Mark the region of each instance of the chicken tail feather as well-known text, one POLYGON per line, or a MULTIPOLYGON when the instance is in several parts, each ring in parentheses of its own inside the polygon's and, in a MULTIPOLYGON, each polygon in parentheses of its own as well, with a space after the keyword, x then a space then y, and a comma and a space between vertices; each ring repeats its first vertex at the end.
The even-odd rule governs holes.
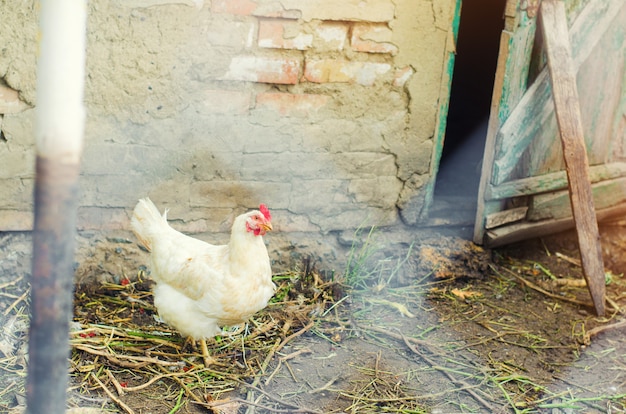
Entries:
POLYGON ((166 217, 167 211, 162 215, 150 199, 146 197, 139 200, 135 208, 130 222, 132 231, 143 246, 149 251, 151 250, 152 240, 153 235, 157 233, 162 229, 169 226, 166 217))

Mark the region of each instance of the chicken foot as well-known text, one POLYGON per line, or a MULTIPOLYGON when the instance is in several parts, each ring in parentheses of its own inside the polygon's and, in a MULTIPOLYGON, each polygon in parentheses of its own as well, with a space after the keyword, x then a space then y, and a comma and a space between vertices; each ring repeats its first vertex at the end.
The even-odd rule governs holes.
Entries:
MULTIPOLYGON (((217 359, 213 358, 210 354, 208 350, 207 343, 205 339, 201 339, 196 342, 200 344, 200 350, 202 354, 204 364, 207 368, 211 365, 215 365, 218 363, 217 359)), ((186 346, 192 347, 195 352, 197 352, 197 348, 196 343, 192 337, 186 337, 185 342, 184 340, 183 348, 188 347, 186 346)))

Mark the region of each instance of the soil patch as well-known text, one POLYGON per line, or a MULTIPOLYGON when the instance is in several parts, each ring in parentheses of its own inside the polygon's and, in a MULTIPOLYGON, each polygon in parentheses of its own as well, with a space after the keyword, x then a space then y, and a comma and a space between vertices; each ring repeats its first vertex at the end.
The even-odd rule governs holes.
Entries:
MULTIPOLYGON (((107 412, 164 413, 307 412, 313 413, 350 412, 446 413, 451 412, 514 412, 518 413, 623 412, 626 408, 626 348, 622 340, 626 261, 622 260, 626 244, 624 227, 619 223, 601 228, 607 282, 608 314, 603 319, 595 316, 582 276, 574 233, 565 233, 488 252, 463 239, 433 235, 408 248, 387 249, 365 242, 352 252, 346 272, 323 272, 306 262, 298 269, 274 276, 280 288, 271 305, 244 327, 230 329, 210 345, 220 364, 205 368, 198 350, 159 320, 152 303, 147 255, 130 239, 87 235, 80 236, 76 267, 77 284, 72 342, 70 407, 96 407, 107 412)), ((1 310, 4 323, 0 343, 0 408, 6 411, 23 407, 30 255, 30 235, 6 232, 0 235, 1 310)))

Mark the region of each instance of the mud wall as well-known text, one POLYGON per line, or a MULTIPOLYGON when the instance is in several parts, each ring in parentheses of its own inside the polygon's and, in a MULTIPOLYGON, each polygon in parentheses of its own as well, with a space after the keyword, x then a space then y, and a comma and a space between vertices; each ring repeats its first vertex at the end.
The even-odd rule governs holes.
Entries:
MULTIPOLYGON (((453 50, 452 23, 455 0, 275 0, 93 0, 89 1, 86 107, 88 113, 82 171, 79 219, 80 229, 111 230, 127 228, 128 216, 137 199, 147 195, 165 209, 178 228, 191 233, 226 232, 233 216, 264 201, 272 209, 279 232, 273 240, 292 244, 296 234, 326 234, 354 229, 366 222, 383 226, 419 224, 429 180, 438 119, 445 114, 448 81, 447 60, 453 50)), ((0 2, 3 27, 0 31, 0 106, 2 135, 0 141, 0 230, 28 230, 32 225, 32 193, 34 178, 33 124, 36 101, 37 9, 33 1, 0 2)))

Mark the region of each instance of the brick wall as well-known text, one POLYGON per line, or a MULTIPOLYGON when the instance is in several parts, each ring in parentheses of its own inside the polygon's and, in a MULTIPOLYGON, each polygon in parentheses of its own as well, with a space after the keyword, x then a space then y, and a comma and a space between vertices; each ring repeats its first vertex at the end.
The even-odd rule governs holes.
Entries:
MULTIPOLYGON (((273 241, 287 250, 289 244, 314 249, 310 235, 348 232, 365 223, 390 226, 419 224, 429 179, 438 121, 445 115, 449 77, 444 68, 453 48, 451 32, 453 0, 284 0, 280 2, 265 0, 149 0, 120 1, 90 0, 86 100, 88 115, 81 190, 80 225, 83 229, 110 230, 127 228, 128 215, 138 198, 148 195, 161 207, 168 207, 175 227, 193 233, 227 232, 233 216, 264 201, 272 208, 278 229, 273 241)), ((0 41, 7 46, 0 57, 0 109, 3 135, 0 141, 0 229, 17 230, 30 228, 34 149, 32 144, 35 98, 36 8, 11 3, 2 5, 7 29, 0 32, 0 41)))

